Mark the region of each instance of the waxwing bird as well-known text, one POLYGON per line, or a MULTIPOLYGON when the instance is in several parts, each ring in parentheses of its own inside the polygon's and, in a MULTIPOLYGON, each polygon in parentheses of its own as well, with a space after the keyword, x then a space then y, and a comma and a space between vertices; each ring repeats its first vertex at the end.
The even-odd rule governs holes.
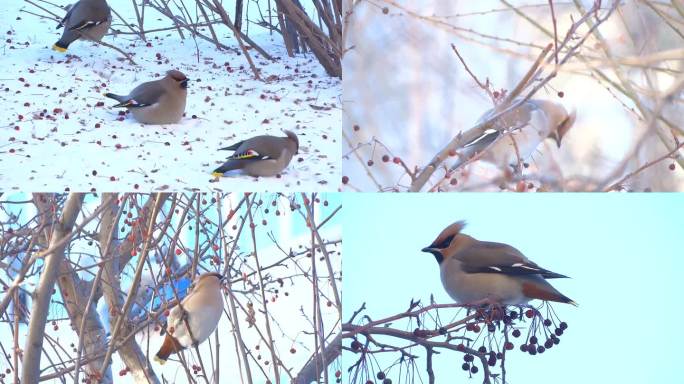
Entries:
POLYGON ((213 177, 219 177, 231 170, 242 169, 248 174, 256 177, 261 176, 268 177, 277 175, 287 167, 294 155, 298 153, 299 147, 299 142, 297 136, 291 131, 285 130, 286 137, 279 137, 267 135, 256 136, 221 149, 219 150, 230 150, 234 152, 223 165, 212 172, 213 177))
POLYGON ((135 119, 140 122, 146 124, 171 124, 180 121, 185 110, 187 96, 188 78, 181 72, 177 70, 169 70, 163 79, 143 83, 134 88, 129 94, 123 96, 110 93, 104 95, 120 102, 112 107, 123 107, 131 111, 135 119))
POLYGON ((216 328, 223 312, 223 301, 221 289, 222 275, 218 273, 206 273, 199 276, 191 290, 181 303, 171 309, 167 321, 165 340, 154 359, 163 365, 171 354, 192 346, 196 346, 206 340, 216 328))
MULTIPOLYGON (((451 168, 452 170, 458 168, 466 161, 482 151, 487 151, 479 159, 501 166, 511 166, 517 169, 519 164, 528 161, 543 141, 548 138, 553 139, 559 148, 564 136, 572 126, 576 118, 575 111, 569 114, 562 105, 548 100, 531 99, 524 102, 519 106, 499 117, 491 128, 485 131, 483 135, 463 145, 459 160, 451 168), (495 142, 502 135, 506 135, 495 142)), ((489 119, 494 113, 494 109, 487 111, 478 121, 476 125, 489 119)))
POLYGON ((429 246, 421 250, 433 254, 439 264, 442 283, 448 294, 457 302, 470 305, 487 301, 505 305, 523 305, 533 299, 577 305, 574 301, 563 295, 547 282, 547 279, 568 277, 542 268, 528 259, 518 249, 506 244, 478 240, 461 232, 465 225, 465 221, 458 221, 445 228, 429 246))
POLYGON ((59 52, 65 52, 71 43, 80 38, 96 41, 100 41, 107 32, 112 22, 111 10, 105 0, 80 0, 69 7, 67 13, 58 25, 57 29, 64 27, 63 33, 60 39, 53 45, 53 49, 59 52))

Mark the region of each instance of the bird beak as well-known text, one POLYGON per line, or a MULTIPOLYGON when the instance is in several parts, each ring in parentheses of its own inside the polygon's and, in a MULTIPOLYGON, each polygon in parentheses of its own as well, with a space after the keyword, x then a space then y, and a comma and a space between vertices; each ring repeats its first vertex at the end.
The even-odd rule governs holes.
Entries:
POLYGON ((576 110, 573 109, 571 113, 560 123, 555 131, 548 136, 553 138, 557 145, 560 149, 562 139, 568 131, 573 125, 576 119, 576 110))
POLYGON ((431 253, 435 258, 438 263, 441 264, 444 259, 444 257, 441 251, 441 249, 429 246, 424 248, 420 251, 424 252, 431 253))

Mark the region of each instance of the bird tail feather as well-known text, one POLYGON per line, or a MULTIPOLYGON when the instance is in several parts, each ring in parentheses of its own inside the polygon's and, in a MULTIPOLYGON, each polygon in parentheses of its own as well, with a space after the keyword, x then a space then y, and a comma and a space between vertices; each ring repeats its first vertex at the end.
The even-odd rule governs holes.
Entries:
POLYGON ((546 283, 542 285, 531 282, 524 282, 522 285, 522 291, 525 296, 532 299, 537 299, 547 301, 551 301, 571 304, 575 306, 579 306, 574 301, 559 292, 553 288, 550 284, 546 283))
POLYGON ((162 365, 166 362, 168 358, 171 354, 176 352, 182 350, 183 348, 174 338, 167 333, 165 337, 162 345, 159 350, 156 354, 154 358, 155 361, 162 365))
POLYGON ((68 48, 68 44, 65 44, 60 41, 57 41, 52 47, 52 49, 58 52, 62 53, 66 52, 68 48))
POLYGON ((163 358, 161 358, 158 354, 154 356, 154 361, 161 365, 163 365, 165 364, 167 360, 163 358))

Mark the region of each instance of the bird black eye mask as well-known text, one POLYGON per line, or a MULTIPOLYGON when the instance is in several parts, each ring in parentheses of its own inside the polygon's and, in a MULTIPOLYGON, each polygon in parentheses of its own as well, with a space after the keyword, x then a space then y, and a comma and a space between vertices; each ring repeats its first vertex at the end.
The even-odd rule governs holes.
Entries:
POLYGON ((448 247, 454 239, 455 235, 451 235, 449 236, 439 243, 434 245, 433 248, 444 249, 448 247))

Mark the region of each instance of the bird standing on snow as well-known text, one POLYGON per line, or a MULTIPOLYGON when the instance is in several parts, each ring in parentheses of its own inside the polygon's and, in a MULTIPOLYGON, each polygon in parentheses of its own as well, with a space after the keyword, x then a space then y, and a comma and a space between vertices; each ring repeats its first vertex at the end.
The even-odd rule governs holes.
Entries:
POLYGON ((421 250, 433 254, 440 266, 441 280, 446 291, 452 298, 460 303, 471 305, 487 302, 505 305, 523 305, 533 299, 566 303, 577 305, 574 301, 563 295, 547 282, 546 279, 568 277, 542 268, 529 260, 519 251, 510 245, 494 242, 480 241, 461 232, 465 225, 463 220, 447 226, 429 246, 421 250))
POLYGON ((112 22, 111 10, 105 0, 80 0, 68 9, 67 13, 57 27, 58 29, 64 26, 64 30, 60 40, 53 45, 53 49, 59 52, 65 52, 71 43, 80 38, 84 38, 89 40, 100 41, 107 32, 112 22))
POLYGON ((220 177, 230 170, 242 169, 248 174, 254 176, 262 176, 267 177, 276 175, 286 168, 294 155, 298 153, 299 143, 297 136, 291 131, 285 130, 286 137, 279 137, 266 135, 258 136, 242 141, 220 150, 230 150, 234 152, 223 165, 212 172, 212 176, 220 177))
POLYGON ((223 311, 223 300, 221 290, 222 275, 218 273, 207 273, 200 275, 190 293, 182 300, 180 304, 171 309, 167 321, 166 333, 164 341, 154 359, 163 365, 171 354, 192 346, 198 345, 204 341, 213 333, 217 326, 223 311), (189 323, 189 331, 187 326, 189 323))
POLYGON ((181 72, 177 70, 169 70, 163 79, 143 83, 134 88, 128 95, 122 96, 106 92, 105 96, 116 100, 120 102, 112 107, 124 107, 131 111, 135 119, 142 123, 149 124, 169 124, 178 122, 182 117, 185 110, 188 84, 189 79, 181 72))
MULTIPOLYGON (((462 146, 461 159, 451 166, 452 170, 457 168, 476 154, 486 150, 486 153, 479 159, 501 166, 512 166, 517 169, 519 162, 525 162, 533 155, 539 145, 547 138, 553 139, 559 148, 563 137, 572 126, 576 118, 574 110, 570 115, 562 105, 548 100, 531 99, 509 112, 504 114, 496 120, 493 126, 477 138, 462 146), (493 143, 497 139, 504 134, 506 135, 493 143)), ((489 119, 494 113, 494 109, 486 112, 478 121, 476 125, 489 119)))

